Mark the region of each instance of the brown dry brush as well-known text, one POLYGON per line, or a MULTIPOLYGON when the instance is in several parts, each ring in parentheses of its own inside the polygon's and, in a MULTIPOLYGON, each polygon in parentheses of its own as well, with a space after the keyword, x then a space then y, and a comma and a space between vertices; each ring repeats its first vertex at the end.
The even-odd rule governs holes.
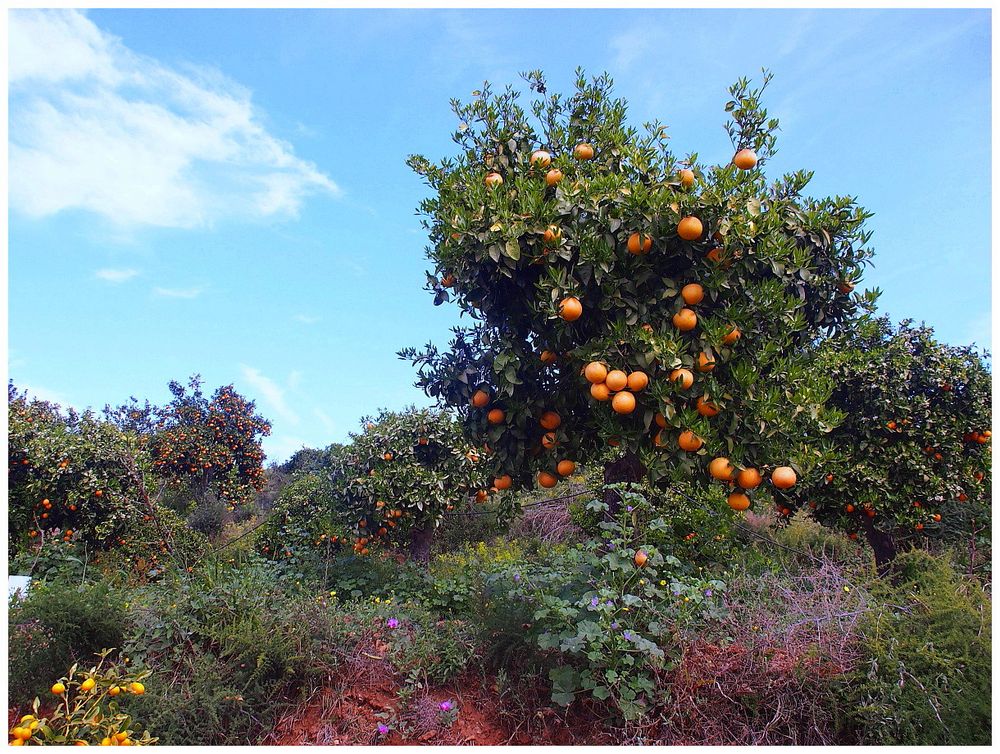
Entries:
POLYGON ((514 538, 536 538, 548 544, 578 541, 582 538, 582 532, 573 521, 566 500, 556 499, 551 501, 539 502, 524 508, 522 515, 512 524, 511 533, 514 538))
POLYGON ((731 745, 823 745, 837 742, 835 707, 830 696, 834 684, 859 661, 856 624, 868 608, 868 596, 836 562, 823 558, 808 574, 768 574, 732 584, 729 594, 730 613, 724 628, 729 640, 711 641, 700 639, 686 645, 678 666, 660 680, 670 694, 657 742, 666 744, 731 745))

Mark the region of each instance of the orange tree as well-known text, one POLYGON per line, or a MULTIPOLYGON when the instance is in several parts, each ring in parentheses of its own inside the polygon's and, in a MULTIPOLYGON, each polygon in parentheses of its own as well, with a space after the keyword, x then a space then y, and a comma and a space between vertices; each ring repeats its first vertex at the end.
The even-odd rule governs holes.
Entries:
POLYGON ((828 340, 817 353, 816 368, 833 377, 835 385, 829 404, 843 414, 843 420, 818 447, 824 456, 823 473, 811 476, 795 495, 822 523, 846 530, 853 539, 862 533, 874 550, 877 563, 882 567, 895 557, 898 539, 914 541, 943 533, 959 509, 989 501, 991 458, 991 374, 974 348, 948 346, 935 340, 931 327, 916 327, 908 320, 895 329, 886 317, 859 321, 857 330, 828 340))
MULTIPOLYGON (((168 384, 174 399, 164 407, 155 410, 156 417, 148 444, 154 467, 158 474, 176 484, 188 484, 199 499, 210 492, 231 506, 251 502, 265 484, 261 439, 270 434, 270 423, 256 412, 255 403, 238 394, 231 385, 219 387, 209 399, 202 393, 200 377, 194 376, 186 388, 175 380, 168 384)), ((142 412, 126 406, 121 413, 131 420, 141 420, 142 412)))
POLYGON ((464 438, 461 426, 447 412, 411 408, 402 412, 383 411, 376 417, 362 419, 363 431, 352 435, 352 441, 333 455, 330 472, 331 496, 353 541, 354 552, 364 556, 378 543, 407 542, 412 560, 428 561, 434 531, 448 511, 475 495, 483 501, 486 483, 480 454, 464 438))
POLYGON ((30 400, 10 383, 8 391, 8 511, 10 555, 50 545, 85 543, 90 549, 125 548, 155 561, 157 551, 168 552, 179 544, 185 549, 185 537, 177 538, 177 523, 160 508, 151 492, 151 466, 134 434, 123 431, 89 411, 81 414, 69 408, 65 413, 49 402, 30 400))
MULTIPOLYGON (((872 307, 878 292, 852 293, 871 252, 863 225, 869 215, 850 198, 811 199, 802 194, 812 174, 800 171, 767 183, 763 168, 775 148, 776 120, 769 118, 759 99, 764 88, 740 79, 725 106, 733 150, 716 166, 671 151, 665 126, 651 122, 642 133, 626 123, 626 102, 612 97, 611 79, 578 77, 572 95, 548 94, 540 72, 524 76, 537 95, 527 115, 512 87, 496 95, 487 84, 468 105, 455 101, 457 155, 437 163, 416 155, 407 161, 433 192, 420 206, 430 236, 428 286, 437 304, 452 300, 475 324, 455 329, 449 348, 404 349, 399 355, 419 368, 418 386, 444 404, 458 409, 468 435, 488 454, 499 487, 553 486, 574 461, 598 457, 611 445, 603 470, 607 483, 651 480, 656 483, 718 480, 733 486, 729 505, 743 510, 762 479, 772 474, 779 498, 795 479, 819 474, 812 438, 829 430, 839 417, 823 408, 833 383, 808 369, 809 346, 872 307)), ((606 492, 612 511, 618 499, 606 492)))

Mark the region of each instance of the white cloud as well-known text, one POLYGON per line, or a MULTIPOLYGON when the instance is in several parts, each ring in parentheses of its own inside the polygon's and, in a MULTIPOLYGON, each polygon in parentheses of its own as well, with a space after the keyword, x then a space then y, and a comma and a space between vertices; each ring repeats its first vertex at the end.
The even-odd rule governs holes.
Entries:
POLYGON ((13 10, 9 12, 10 145, 9 150, 10 199, 13 208, 36 219, 65 210, 83 210, 103 216, 118 226, 202 227, 224 218, 295 217, 305 197, 317 193, 339 195, 339 187, 313 164, 296 156, 290 145, 267 132, 253 106, 250 91, 214 71, 187 66, 182 73, 130 50, 118 39, 101 30, 82 13, 74 10, 13 10))
POLYGON ((325 431, 329 434, 334 432, 336 427, 335 423, 331 417, 326 412, 319 408, 314 408, 314 414, 323 426, 325 431))
POLYGON ((155 295, 166 298, 193 299, 199 296, 205 290, 201 287, 195 287, 184 289, 177 289, 157 287, 153 289, 155 295))
POLYGON ((139 274, 137 270, 131 269, 116 269, 106 268, 96 271, 95 277, 110 283, 122 283, 131 279, 139 274))
POLYGON ((293 319, 301 323, 308 324, 315 324, 319 322, 321 318, 314 316, 300 313, 294 316, 293 319))
POLYGON ((297 413, 288 405, 284 389, 278 383, 262 374, 258 369, 245 365, 240 365, 244 378, 262 398, 270 410, 281 419, 293 425, 299 424, 300 419, 297 413))

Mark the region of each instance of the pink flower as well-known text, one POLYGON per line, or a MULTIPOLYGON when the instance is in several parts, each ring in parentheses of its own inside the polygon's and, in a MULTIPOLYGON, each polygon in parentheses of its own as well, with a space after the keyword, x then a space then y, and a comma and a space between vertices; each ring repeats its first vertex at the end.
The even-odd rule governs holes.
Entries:
POLYGON ((452 705, 451 701, 442 701, 439 706, 442 711, 447 712, 452 709, 452 705))

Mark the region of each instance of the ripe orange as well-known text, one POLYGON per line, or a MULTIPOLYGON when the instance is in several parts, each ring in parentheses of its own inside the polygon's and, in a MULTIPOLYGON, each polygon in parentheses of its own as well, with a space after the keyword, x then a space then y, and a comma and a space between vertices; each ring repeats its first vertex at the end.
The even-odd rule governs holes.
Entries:
POLYGON ((792 468, 785 466, 774 468, 771 479, 775 487, 779 489, 789 489, 796 483, 797 479, 796 473, 792 468))
POLYGON ((558 441, 555 432, 546 432, 542 437, 541 442, 542 446, 548 449, 555 447, 558 443, 558 441))
POLYGON ((612 370, 607 375, 605 379, 605 383, 611 392, 616 392, 622 390, 627 386, 628 380, 626 373, 620 370, 612 370))
POLYGON ((493 486, 498 490, 505 490, 510 488, 512 484, 512 480, 510 476, 505 474, 501 476, 494 479, 493 486))
POLYGON ((744 489, 754 489, 760 485, 762 481, 762 476, 756 468, 744 468, 737 474, 736 479, 738 485, 744 489))
POLYGON ((386 452, 383 457, 385 461, 391 461, 393 458, 393 454, 389 452, 386 452))
POLYGON ((924 527, 925 526, 921 523, 917 523, 915 527, 916 530, 918 531, 922 531, 924 527))
POLYGON ((855 287, 853 283, 849 281, 842 281, 838 286, 838 290, 845 295, 849 294, 853 291, 855 287))
POLYGON ((564 175, 561 170, 553 168, 546 173, 545 180, 547 186, 554 186, 560 182, 563 179, 564 175))
POLYGON ((606 384, 602 382, 603 383, 596 383, 591 385, 590 391, 593 398, 599 401, 607 401, 610 397, 610 391, 606 384))
POLYGON ((503 183, 503 179, 500 174, 495 172, 491 172, 485 177, 484 181, 485 185, 489 188, 495 188, 503 183))
POLYGON ((687 308, 683 308, 675 314, 674 313, 672 320, 675 327, 682 332, 693 330, 697 325, 697 314, 692 310, 687 308))
POLYGON ((550 488, 555 487, 558 481, 557 477, 548 472, 543 472, 538 473, 538 482, 541 487, 546 488, 550 488))
POLYGON ((592 361, 585 366, 584 376, 591 384, 599 384, 604 382, 608 374, 607 368, 601 363, 596 361, 592 361))
POLYGON ((697 362, 697 369, 701 372, 708 372, 713 370, 717 364, 714 356, 710 356, 704 351, 699 354, 697 362))
POLYGON ((694 379, 693 373, 689 370, 684 368, 680 368, 672 371, 670 375, 670 380, 673 382, 680 382, 682 389, 688 389, 693 385, 694 379))
POLYGON ((548 151, 539 149, 533 152, 530 158, 530 164, 544 169, 548 167, 551 163, 551 155, 548 151))
POLYGON ((706 400, 703 395, 696 400, 696 409, 699 414, 706 417, 715 417, 720 411, 718 406, 706 400))
POLYGON ((540 425, 545 429, 550 430, 556 430, 561 424, 561 417, 554 411, 547 411, 542 414, 539 420, 540 425))
POLYGON ((595 153, 593 146, 588 143, 581 143, 576 145, 573 151, 573 154, 575 158, 582 161, 586 161, 592 159, 595 153))
POLYGON ((683 187, 687 188, 693 185, 695 181, 695 175, 693 171, 689 169, 681 169, 678 174, 680 182, 683 187))
POLYGON ((60 695, 64 693, 66 689, 65 685, 61 682, 57 682, 52 686, 50 690, 52 694, 56 695, 60 695))
POLYGON ((557 465, 557 470, 558 474, 564 477, 574 473, 576 466, 575 462, 567 459, 562 459, 557 465))
POLYGON ((722 247, 716 247, 707 252, 706 257, 707 259, 716 264, 722 263, 723 251, 722 247))
POLYGON ((612 407, 615 412, 622 415, 632 413, 636 406, 636 400, 632 393, 627 391, 623 391, 616 394, 612 400, 612 407))
POLYGON ((488 498, 488 493, 484 490, 479 490, 476 494, 475 499, 477 503, 484 503, 488 498))
POLYGON ((455 279, 454 275, 449 273, 441 279, 441 285, 444 287, 450 287, 454 285, 455 279))
POLYGON ((489 423, 496 425, 502 423, 505 419, 505 412, 501 409, 495 408, 490 410, 487 416, 489 423))
POLYGON ((721 481, 731 481, 736 477, 737 471, 734 466, 730 463, 729 459, 724 457, 717 457, 710 462, 709 467, 709 472, 712 477, 721 481))
POLYGON ((689 430, 681 432, 678 439, 678 444, 681 449, 690 452, 694 452, 701 448, 703 444, 703 440, 695 435, 695 433, 689 430))
POLYGON ((551 364, 557 361, 557 353, 547 350, 543 350, 540 356, 541 361, 546 364, 551 364))
POLYGON ((733 158, 733 162, 740 170, 749 170, 755 167, 758 160, 757 156, 753 150, 746 148, 738 151, 733 158))
POLYGON ((689 241, 694 241, 701 237, 703 233, 703 224, 697 217, 689 216, 684 218, 677 224, 677 233, 683 239, 689 241))
POLYGON ((627 244, 628 251, 634 255, 643 255, 650 251, 652 244, 652 239, 648 234, 632 233, 628 239, 627 244))
POLYGON ((633 392, 638 392, 644 389, 648 385, 649 381, 648 375, 645 373, 639 370, 629 373, 627 380, 627 388, 633 392))
POLYGON ((941 514, 933 514, 932 518, 935 522, 939 522, 943 519, 942 518, 941 514))
POLYGON ((648 560, 648 555, 642 550, 637 550, 634 555, 634 562, 636 566, 640 568, 644 566, 648 560))
POLYGON ((732 345, 740 338, 741 334, 740 330, 734 326, 731 331, 724 336, 723 341, 724 345, 732 345))
POLYGON ((563 299, 560 303, 559 309, 560 315, 565 321, 572 322, 580 318, 583 312, 583 308, 581 303, 578 298, 570 296, 563 299))
POLYGON ((691 283, 684 286, 681 292, 681 296, 688 305, 696 305, 704 299, 704 288, 699 284, 695 283, 691 283))
POLYGON ((733 492, 728 496, 727 501, 728 505, 735 511, 746 511, 750 506, 751 502, 749 498, 746 494, 739 492, 733 492))
POLYGON ((666 419, 663 414, 658 412, 654 415, 654 420, 657 426, 661 428, 666 428, 667 424, 666 419))
POLYGON ((546 228, 543 234, 543 243, 547 245, 557 245, 561 240, 561 229, 557 226, 551 225, 546 228))

